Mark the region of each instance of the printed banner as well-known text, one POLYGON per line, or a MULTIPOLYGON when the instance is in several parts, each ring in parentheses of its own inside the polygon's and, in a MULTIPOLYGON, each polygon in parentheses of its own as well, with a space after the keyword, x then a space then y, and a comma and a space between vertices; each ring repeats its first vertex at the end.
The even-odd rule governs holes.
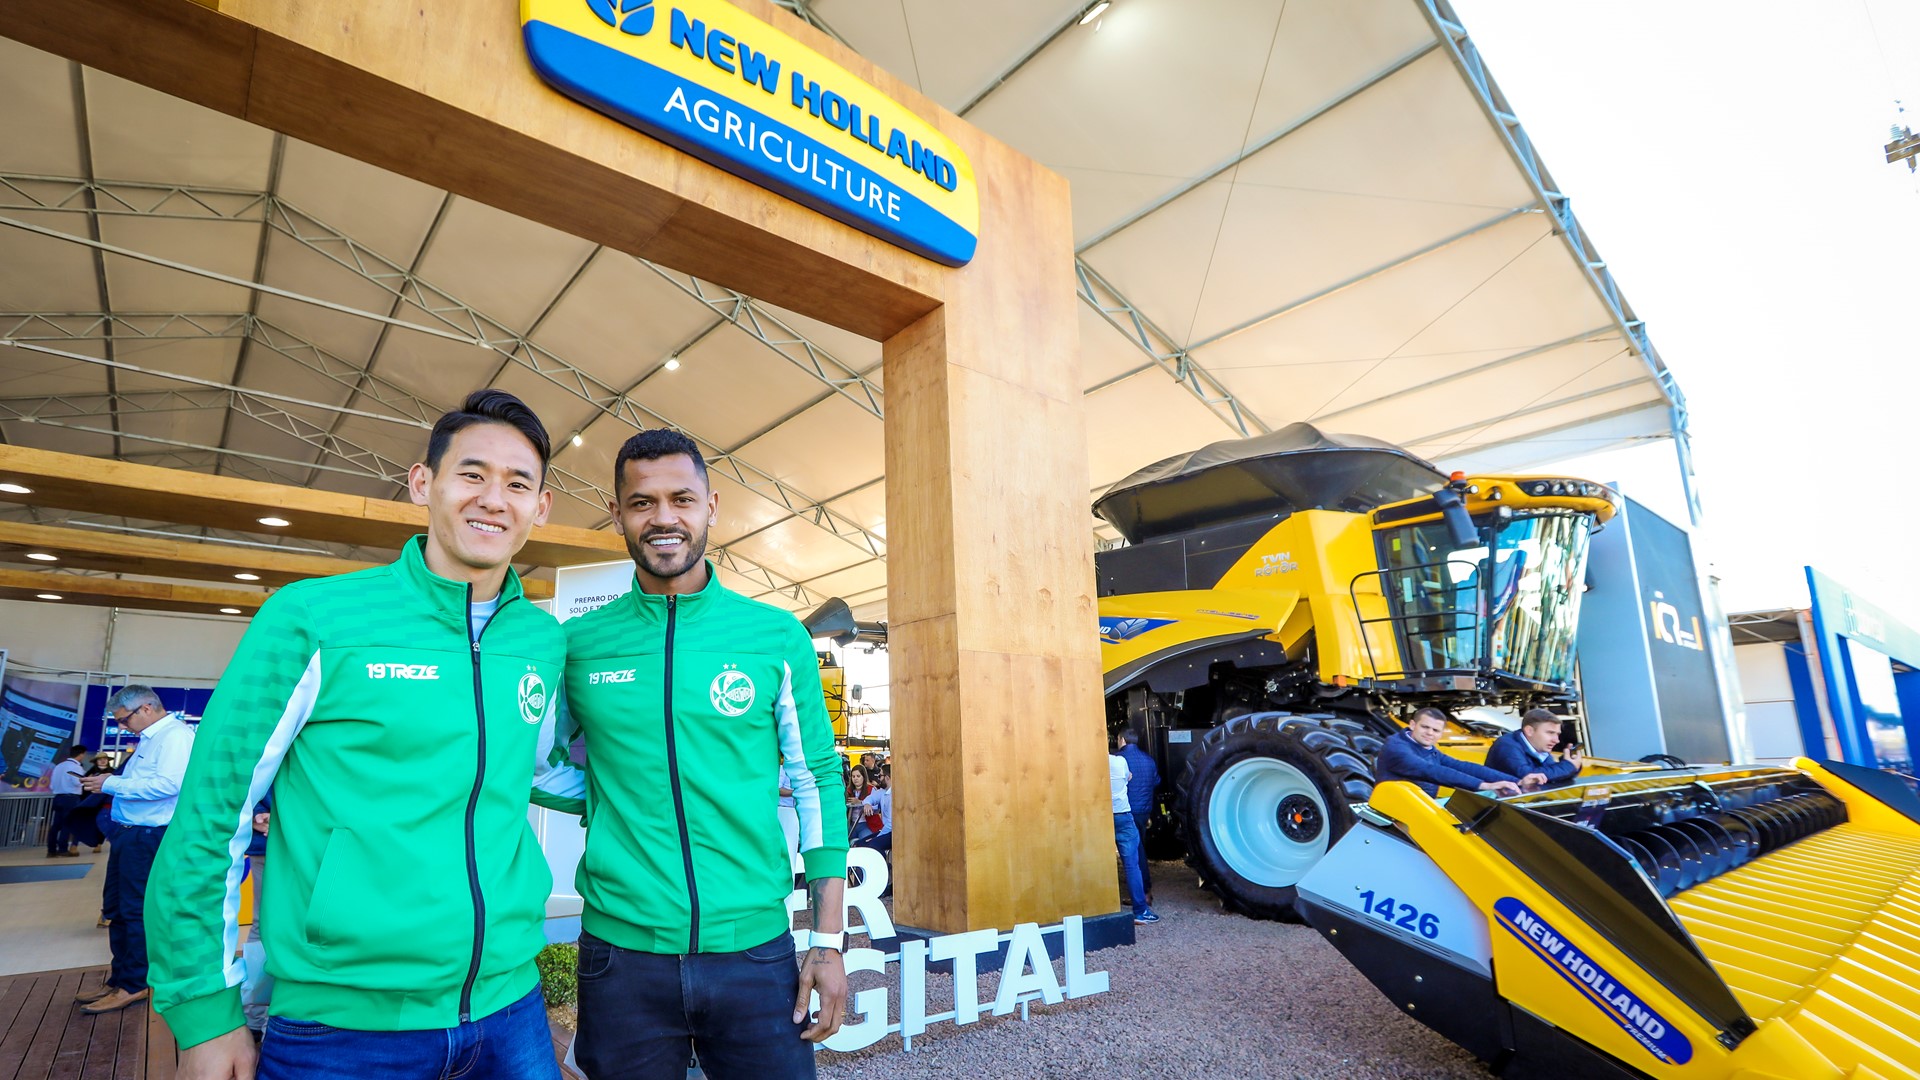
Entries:
POLYGON ((48 682, 10 674, 0 677, 0 771, 0 785, 18 788, 43 786, 45 775, 74 737, 82 688, 78 685, 48 682))

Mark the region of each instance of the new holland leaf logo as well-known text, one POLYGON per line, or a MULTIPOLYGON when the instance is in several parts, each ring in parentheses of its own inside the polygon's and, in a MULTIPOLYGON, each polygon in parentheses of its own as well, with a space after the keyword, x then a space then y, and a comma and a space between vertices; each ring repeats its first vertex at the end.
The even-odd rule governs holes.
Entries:
POLYGON ((606 24, 632 36, 643 36, 652 29, 655 17, 653 0, 587 0, 588 7, 606 24))

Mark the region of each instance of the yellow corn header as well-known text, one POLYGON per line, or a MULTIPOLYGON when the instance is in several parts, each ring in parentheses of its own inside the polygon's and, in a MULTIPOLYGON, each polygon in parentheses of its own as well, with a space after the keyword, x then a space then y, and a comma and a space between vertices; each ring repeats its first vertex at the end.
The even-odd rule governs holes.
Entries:
POLYGON ((1844 764, 1800 760, 1788 768, 1702 768, 1596 780, 1503 801, 1460 792, 1440 803, 1406 782, 1379 784, 1362 819, 1298 885, 1300 912, 1403 1011, 1478 1054, 1504 1076, 1679 1080, 1920 1080, 1920 798, 1911 779, 1844 764))

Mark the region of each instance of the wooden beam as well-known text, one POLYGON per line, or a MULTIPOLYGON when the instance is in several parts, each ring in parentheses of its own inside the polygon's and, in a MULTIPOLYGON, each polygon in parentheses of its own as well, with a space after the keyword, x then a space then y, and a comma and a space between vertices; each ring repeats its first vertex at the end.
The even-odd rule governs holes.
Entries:
MULTIPOLYGON (((359 571, 378 564, 265 548, 131 535, 121 533, 0 521, 0 561, 36 568, 59 568, 232 583, 240 572, 256 575, 253 583, 274 589, 296 580, 359 571), (57 563, 28 559, 28 553, 55 555, 57 563)), ((552 581, 523 580, 527 597, 537 600, 552 597, 552 581)))
POLYGON ((0 568, 0 599, 207 614, 219 614, 221 608, 235 608, 248 617, 257 611, 269 594, 262 591, 173 584, 0 568), (40 600, 41 594, 58 595, 59 601, 40 600))
MULTIPOLYGON (((667 265, 875 339, 884 339, 938 306, 945 269, 690 157, 578 104, 540 83, 523 53, 517 3, 289 3, 284 0, 221 0, 216 11, 191 0, 12 0, 0 6, 0 34, 581 237, 667 265)), ((872 64, 766 0, 738 0, 738 6, 816 48, 870 82, 882 74, 872 64)), ((944 127, 966 126, 914 90, 893 97, 944 127)))
MULTIPOLYGON (((271 535, 280 535, 395 550, 427 527, 425 509, 409 504, 10 445, 0 445, 0 481, 31 488, 31 494, 0 493, 0 499, 42 506, 271 535), (285 529, 262 526, 258 519, 273 515, 291 522, 285 529)), ((601 562, 628 556, 623 541, 613 533, 551 524, 535 530, 519 560, 546 567, 601 562)))
POLYGON ((1117 901, 1102 708, 1091 533, 1084 527, 1088 480, 1082 391, 1075 368, 1078 329, 1067 182, 1003 145, 975 134, 964 144, 984 191, 979 252, 948 284, 948 305, 884 343, 889 596, 897 799, 897 920, 911 927, 948 932, 1113 912, 1117 901))

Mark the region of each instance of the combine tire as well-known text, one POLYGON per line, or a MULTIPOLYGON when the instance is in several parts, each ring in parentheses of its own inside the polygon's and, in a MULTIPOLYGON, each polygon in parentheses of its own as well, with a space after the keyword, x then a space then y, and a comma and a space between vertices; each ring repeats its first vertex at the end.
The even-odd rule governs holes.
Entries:
POLYGON ((1639 759, 1640 763, 1660 765, 1669 768, 1689 768, 1687 761, 1675 756, 1666 754, 1649 754, 1639 759))
POLYGON ((1256 918, 1295 921, 1295 885, 1354 822, 1349 803, 1366 801, 1374 784, 1370 763, 1335 717, 1258 712, 1236 717, 1208 731, 1178 784, 1177 805, 1189 862, 1205 887, 1218 894, 1227 909, 1256 918))

